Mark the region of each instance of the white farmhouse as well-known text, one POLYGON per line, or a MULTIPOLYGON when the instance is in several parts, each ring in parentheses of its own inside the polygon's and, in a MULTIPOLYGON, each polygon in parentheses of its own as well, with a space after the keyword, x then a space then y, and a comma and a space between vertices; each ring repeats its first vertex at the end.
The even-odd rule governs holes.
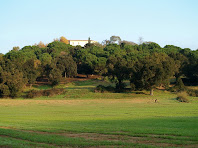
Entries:
MULTIPOLYGON (((79 45, 83 47, 88 43, 88 40, 68 40, 70 45, 75 46, 79 45)), ((97 41, 91 40, 89 41, 92 43, 97 43, 97 41)))

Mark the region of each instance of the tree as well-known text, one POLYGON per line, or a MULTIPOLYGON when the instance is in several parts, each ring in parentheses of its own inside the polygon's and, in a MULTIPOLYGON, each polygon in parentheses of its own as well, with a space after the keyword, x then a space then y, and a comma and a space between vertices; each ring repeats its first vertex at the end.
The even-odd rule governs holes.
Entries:
POLYGON ((189 64, 185 66, 183 71, 185 75, 190 81, 191 84, 193 85, 197 85, 198 83, 198 61, 191 63, 189 63, 189 64))
POLYGON ((71 56, 65 55, 64 55, 57 57, 55 60, 55 64, 57 68, 58 69, 63 73, 65 78, 68 77, 73 77, 77 75, 77 66, 75 62, 71 56))
POLYGON ((89 36, 88 40, 88 44, 91 44, 91 40, 89 36))
POLYGON ((69 41, 63 36, 60 37, 60 42, 67 44, 69 44, 69 41))
POLYGON ((3 70, 1 66, 0 67, 0 97, 6 98, 4 97, 9 97, 10 93, 9 87, 5 84, 6 82, 5 72, 3 72, 3 70))
POLYGON ((97 59, 97 63, 95 63, 94 68, 94 72, 97 74, 102 75, 106 73, 107 73, 106 62, 107 64, 107 59, 104 57, 98 57, 97 59))
POLYGON ((176 79, 176 83, 175 87, 180 91, 184 91, 185 90, 185 86, 181 78, 182 77, 180 77, 176 79))
POLYGON ((111 36, 110 39, 110 44, 118 44, 118 46, 121 42, 121 38, 118 36, 111 36))
POLYGON ((15 46, 15 48, 14 46, 12 50, 17 51, 19 51, 20 47, 19 46, 15 46))
POLYGON ((31 60, 28 60, 25 64, 24 62, 23 68, 23 72, 26 79, 27 77, 28 84, 30 84, 30 88, 35 82, 37 77, 39 76, 40 72, 39 67, 41 63, 39 60, 29 59, 31 60))
POLYGON ((87 78, 89 74, 93 74, 94 72, 94 66, 95 66, 97 62, 97 58, 96 55, 92 54, 88 52, 89 53, 85 54, 83 53, 81 56, 81 63, 79 65, 79 71, 82 73, 87 75, 87 78))
POLYGON ((2 98, 6 98, 10 96, 10 91, 8 86, 4 84, 1 84, 0 87, 0 97, 2 98))
POLYGON ((0 53, 0 62, 3 58, 3 55, 4 54, 0 53))
POLYGON ((139 37, 139 44, 140 46, 143 42, 143 37, 139 37))
POLYGON ((164 46, 164 49, 163 49, 166 54, 169 54, 175 52, 173 53, 178 53, 182 51, 183 50, 179 47, 172 45, 168 45, 164 46))
POLYGON ((105 53, 106 57, 109 57, 111 55, 115 55, 119 56, 126 55, 126 51, 125 50, 121 50, 120 46, 116 44, 111 44, 107 45, 104 49, 104 52, 107 52, 105 53))
POLYGON ((37 46, 40 48, 45 48, 47 46, 41 41, 40 41, 37 46))
POLYGON ((180 53, 177 53, 173 52, 168 55, 172 58, 173 58, 173 59, 175 62, 175 69, 174 67, 175 71, 175 74, 176 80, 184 74, 185 67, 189 67, 189 62, 187 57, 180 53))
POLYGON ((186 64, 183 68, 183 72, 188 79, 189 79, 191 84, 193 85, 197 85, 198 83, 198 50, 194 50, 196 51, 191 51, 187 54, 186 55, 188 59, 188 64, 186 64))
POLYGON ((44 67, 46 65, 48 64, 51 64, 52 58, 50 54, 48 53, 44 53, 40 55, 39 59, 44 67))
POLYGON ((25 85, 25 81, 23 77, 23 73, 18 71, 19 70, 15 70, 12 72, 0 72, 0 97, 11 97, 13 98, 19 96, 25 85))
POLYGON ((96 44, 92 43, 91 42, 90 36, 88 39, 88 43, 84 45, 86 46, 83 47, 88 48, 95 46, 95 45, 96 44))
POLYGON ((37 52, 42 50, 37 46, 26 46, 22 48, 19 52, 21 55, 19 56, 22 56, 25 60, 25 61, 29 59, 37 59, 36 51, 37 52))
POLYGON ((134 87, 146 89, 150 90, 150 95, 153 95, 153 89, 162 84, 167 85, 169 82, 170 77, 173 76, 174 72, 174 60, 165 54, 159 53, 155 53, 153 54, 142 59, 141 59, 137 62, 136 63, 131 75, 132 75, 130 82, 136 86, 134 87))
POLYGON ((47 49, 47 53, 48 53, 54 58, 60 55, 61 52, 65 52, 65 53, 69 54, 70 50, 72 47, 71 45, 68 45, 62 42, 56 41, 53 42, 48 44, 47 49))
POLYGON ((123 81, 128 79, 129 77, 129 71, 128 64, 125 58, 123 57, 118 57, 113 56, 109 57, 109 58, 107 62, 107 68, 108 70, 107 75, 112 81, 116 83, 116 88, 118 92, 121 92, 125 87, 125 83, 124 85, 123 81))
POLYGON ((103 40, 101 44, 104 46, 109 45, 110 44, 110 40, 106 40, 108 39, 104 40, 103 40))
POLYGON ((137 44, 131 41, 129 41, 123 40, 122 42, 121 40, 120 46, 124 48, 124 46, 129 45, 137 45, 137 44))
POLYGON ((51 82, 52 86, 58 85, 60 83, 62 76, 61 71, 59 70, 60 69, 55 68, 51 69, 51 70, 49 74, 49 81, 51 82))

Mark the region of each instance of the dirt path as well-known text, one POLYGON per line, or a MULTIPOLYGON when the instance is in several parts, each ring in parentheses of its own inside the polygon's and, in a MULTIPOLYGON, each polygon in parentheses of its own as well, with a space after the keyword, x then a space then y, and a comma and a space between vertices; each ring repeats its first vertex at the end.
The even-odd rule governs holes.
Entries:
MULTIPOLYGON (((193 141, 187 140, 186 139, 186 143, 190 143, 185 145, 168 143, 167 144, 167 140, 171 140, 164 137, 162 138, 157 138, 161 135, 154 135, 150 134, 143 136, 138 137, 132 136, 127 135, 127 133, 120 133, 110 134, 92 133, 80 133, 62 132, 58 133, 50 132, 46 132, 27 130, 18 130, 16 131, 21 131, 25 132, 34 133, 45 135, 58 135, 73 138, 83 138, 87 140, 106 141, 111 141, 116 142, 120 141, 128 143, 141 144, 149 145, 153 146, 166 147, 185 147, 194 148, 198 147, 198 144, 192 144, 193 141)), ((9 127, 0 127, 1 128, 8 129, 10 129, 17 130, 13 128, 9 127)), ((175 142, 178 141, 178 142, 181 140, 174 140, 175 142)), ((42 143, 40 144, 45 144, 43 143, 42 143)), ((180 135, 179 137, 181 137, 180 135)))

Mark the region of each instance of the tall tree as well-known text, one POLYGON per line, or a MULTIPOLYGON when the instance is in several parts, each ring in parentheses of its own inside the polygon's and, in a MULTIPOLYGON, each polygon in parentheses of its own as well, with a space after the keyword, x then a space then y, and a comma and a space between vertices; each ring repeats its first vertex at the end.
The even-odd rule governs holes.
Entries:
POLYGON ((189 66, 189 62, 187 57, 180 53, 177 53, 173 52, 168 55, 172 58, 173 58, 173 59, 175 63, 175 69, 174 67, 175 71, 175 74, 176 80, 184 74, 185 72, 184 73, 185 68, 189 66))
POLYGON ((23 75, 23 73, 18 71, 19 70, 13 70, 13 72, 9 72, 3 71, 0 72, 0 97, 11 97, 13 98, 19 96, 23 89, 25 85, 25 81, 23 75))
POLYGON ((139 60, 135 65, 135 66, 132 73, 131 82, 133 84, 138 88, 142 88, 150 90, 150 95, 153 95, 153 89, 162 84, 167 85, 169 82, 170 77, 173 76, 174 72, 174 60, 165 54, 159 53, 155 53, 151 55, 139 60))
POLYGON ((118 57, 113 56, 109 57, 109 58, 107 62, 107 67, 108 71, 107 74, 112 81, 116 83, 116 88, 118 92, 120 92, 124 89, 125 85, 123 82, 123 81, 128 79, 129 77, 129 70, 127 60, 123 57, 118 57))
POLYGON ((97 58, 96 55, 89 53, 85 54, 83 54, 81 58, 82 58, 82 62, 79 66, 80 72, 87 75, 87 78, 89 74, 93 74, 94 72, 94 66, 95 66, 97 62, 97 58))
POLYGON ((58 85, 60 83, 62 76, 62 74, 60 70, 56 68, 52 68, 49 73, 49 81, 51 82, 52 86, 58 85))
POLYGON ((60 37, 60 42, 62 42, 66 44, 69 44, 69 41, 63 36, 60 37))
POLYGON ((75 62, 71 56, 66 55, 62 55, 62 56, 57 57, 55 60, 56 67, 63 73, 65 78, 68 77, 73 77, 77 75, 77 66, 75 62))
POLYGON ((39 59, 44 67, 46 65, 48 64, 51 64, 52 59, 51 55, 47 53, 44 53, 40 55, 39 59))
POLYGON ((28 84, 30 84, 30 88, 35 82, 37 77, 39 76, 40 72, 39 67, 41 64, 42 63, 38 60, 31 59, 29 60, 25 63, 24 63, 23 67, 23 71, 24 75, 27 79, 28 80, 28 84))
POLYGON ((70 52, 70 49, 73 47, 70 45, 68 45, 62 42, 56 41, 53 42, 48 44, 47 48, 47 52, 54 58, 60 55, 62 51, 63 52, 67 54, 71 53, 70 52))

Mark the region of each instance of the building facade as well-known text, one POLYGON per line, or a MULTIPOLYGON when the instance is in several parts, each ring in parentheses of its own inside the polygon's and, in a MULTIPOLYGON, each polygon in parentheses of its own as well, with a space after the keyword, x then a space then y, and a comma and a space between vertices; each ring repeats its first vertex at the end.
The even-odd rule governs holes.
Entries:
MULTIPOLYGON (((88 43, 88 40, 68 40, 70 45, 75 46, 79 45, 83 47, 88 43)), ((90 40, 91 43, 97 43, 97 41, 90 40)))

